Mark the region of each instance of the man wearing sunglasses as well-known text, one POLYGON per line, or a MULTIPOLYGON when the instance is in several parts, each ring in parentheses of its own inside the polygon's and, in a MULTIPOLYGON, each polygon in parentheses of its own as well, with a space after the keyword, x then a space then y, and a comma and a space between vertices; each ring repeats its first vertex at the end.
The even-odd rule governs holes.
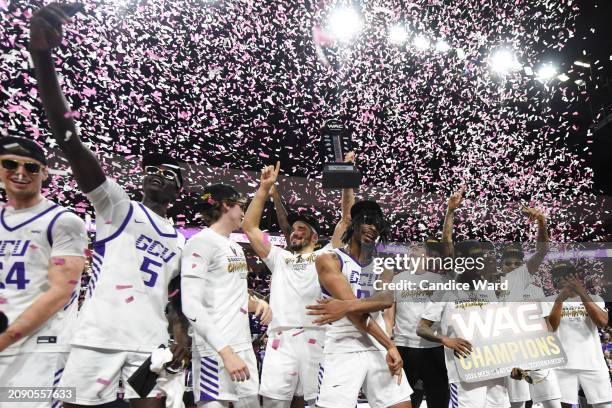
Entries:
POLYGON ((252 345, 248 313, 252 312, 259 317, 262 325, 268 325, 272 318, 272 311, 264 300, 249 295, 247 285, 248 265, 241 246, 230 239, 230 234, 241 227, 244 216, 245 201, 233 187, 223 184, 213 184, 205 188, 199 208, 211 226, 191 237, 185 248, 182 264, 181 280, 183 309, 194 331, 194 353, 193 357, 194 397, 199 406, 210 408, 228 407, 231 401, 236 408, 259 408, 258 390, 259 386, 257 364, 252 345))
MULTIPOLYGON (((142 202, 131 201, 124 189, 107 177, 98 159, 82 142, 57 78, 52 50, 62 42, 62 26, 80 9, 79 5, 53 3, 38 10, 31 18, 30 35, 30 49, 35 69, 40 96, 54 137, 67 158, 79 187, 92 203, 96 212, 96 238, 92 255, 92 274, 72 342, 73 346, 64 370, 60 387, 76 387, 76 404, 64 403, 66 407, 82 405, 101 405, 115 400, 120 379, 125 387, 125 397, 138 407, 164 407, 164 401, 156 387, 148 395, 141 397, 126 381, 160 344, 168 344, 168 322, 164 311, 168 298, 168 284, 179 274, 181 251, 185 241, 166 217, 167 209, 176 199, 182 186, 180 169, 176 160, 166 154, 154 154, 143 157, 142 202)), ((183 347, 173 347, 175 362, 183 360, 185 351, 183 347)), ((184 333, 174 333, 181 345, 186 346, 184 333)))
MULTIPOLYGON (((48 177, 45 154, 41 147, 31 140, 15 137, 0 138, 0 176, 7 198, 0 211, 0 315, 6 315, 8 327, 0 333, 0 384, 4 387, 55 387, 59 381, 68 353, 72 326, 76 318, 80 276, 84 268, 87 237, 83 221, 73 213, 43 197, 41 193, 42 184, 48 177)), ((49 406, 49 401, 28 406, 49 406)))

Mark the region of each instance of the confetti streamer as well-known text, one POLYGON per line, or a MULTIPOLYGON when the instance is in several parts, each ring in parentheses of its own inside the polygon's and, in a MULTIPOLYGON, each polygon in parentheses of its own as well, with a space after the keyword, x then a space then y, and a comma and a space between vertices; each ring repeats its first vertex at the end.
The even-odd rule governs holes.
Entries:
MULTIPOLYGON (((575 109, 553 110, 551 102, 563 100, 569 108, 581 95, 566 82, 548 89, 522 70, 501 77, 491 73, 486 61, 493 48, 503 45, 512 48, 522 66, 535 68, 544 52, 558 52, 573 35, 579 5, 569 0, 548 0, 525 3, 459 0, 448 4, 439 1, 417 0, 399 10, 391 0, 378 1, 375 6, 363 1, 364 28, 350 44, 338 43, 326 24, 336 2, 308 2, 301 0, 270 2, 207 2, 188 0, 182 2, 93 0, 66 28, 65 44, 56 51, 59 73, 83 140, 93 147, 108 175, 120 181, 130 194, 139 194, 141 178, 137 157, 147 150, 165 150, 185 162, 187 186, 199 186, 223 180, 252 193, 261 167, 281 158, 284 173, 295 177, 279 181, 289 209, 305 208, 317 214, 325 236, 331 234, 339 215, 339 192, 322 190, 319 182, 323 160, 320 156, 318 129, 325 120, 338 114, 351 128, 364 183, 357 196, 378 198, 389 216, 391 239, 401 241, 422 240, 441 231, 446 197, 460 185, 466 184, 467 197, 456 218, 456 239, 485 238, 494 241, 525 241, 534 237, 534 230, 514 207, 517 203, 540 207, 551 217, 550 234, 555 241, 597 240, 604 237, 601 203, 593 187, 593 173, 585 159, 591 149, 586 142, 584 156, 567 146, 582 130, 576 127, 575 109), (400 20, 434 42, 442 38, 452 47, 447 52, 388 44, 387 26, 400 20)), ((68 164, 58 153, 42 111, 28 59, 28 18, 42 0, 0 2, 0 53, 0 132, 31 136, 53 153, 54 167, 66 169, 68 164)), ((53 174, 43 192, 59 203, 93 217, 94 212, 71 177, 53 174)), ((195 215, 190 200, 183 198, 173 215, 178 225, 193 224, 195 215)))

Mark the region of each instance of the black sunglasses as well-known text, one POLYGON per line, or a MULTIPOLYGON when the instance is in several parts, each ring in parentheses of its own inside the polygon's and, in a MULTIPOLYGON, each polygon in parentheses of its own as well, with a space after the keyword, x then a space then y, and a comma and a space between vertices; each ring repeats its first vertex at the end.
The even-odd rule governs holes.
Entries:
POLYGON ((38 174, 40 171, 42 166, 40 164, 33 162, 20 162, 15 160, 9 159, 2 159, 1 164, 3 168, 9 171, 16 171, 21 164, 27 172, 33 174, 38 174))
POLYGON ((160 168, 156 166, 145 166, 144 170, 145 170, 146 174, 151 175, 160 175, 164 178, 171 181, 175 182, 177 186, 181 186, 179 180, 177 173, 171 170, 167 169, 160 168))

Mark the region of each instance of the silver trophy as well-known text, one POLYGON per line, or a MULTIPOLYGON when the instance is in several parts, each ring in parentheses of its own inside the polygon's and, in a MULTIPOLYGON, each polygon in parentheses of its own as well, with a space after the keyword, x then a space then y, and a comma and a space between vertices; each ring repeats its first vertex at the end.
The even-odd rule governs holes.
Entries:
POLYGON ((331 119, 326 122, 321 129, 322 145, 321 155, 324 159, 326 163, 323 170, 323 178, 322 182, 323 188, 335 189, 344 188, 354 188, 360 186, 361 174, 355 167, 353 163, 345 163, 344 160, 345 153, 351 150, 351 141, 350 132, 339 119, 331 119))

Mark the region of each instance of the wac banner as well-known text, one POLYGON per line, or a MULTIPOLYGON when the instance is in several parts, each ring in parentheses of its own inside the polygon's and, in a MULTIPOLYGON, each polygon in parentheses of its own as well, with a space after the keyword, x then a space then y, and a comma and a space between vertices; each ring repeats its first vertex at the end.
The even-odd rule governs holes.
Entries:
POLYGON ((466 358, 455 356, 455 362, 461 381, 472 382, 507 376, 515 366, 524 369, 537 369, 563 366, 567 363, 566 355, 555 333, 549 332, 545 321, 541 316, 541 304, 534 302, 511 302, 507 303, 491 303, 479 310, 469 309, 459 309, 451 315, 451 323, 458 336, 472 343, 472 353, 466 358))

